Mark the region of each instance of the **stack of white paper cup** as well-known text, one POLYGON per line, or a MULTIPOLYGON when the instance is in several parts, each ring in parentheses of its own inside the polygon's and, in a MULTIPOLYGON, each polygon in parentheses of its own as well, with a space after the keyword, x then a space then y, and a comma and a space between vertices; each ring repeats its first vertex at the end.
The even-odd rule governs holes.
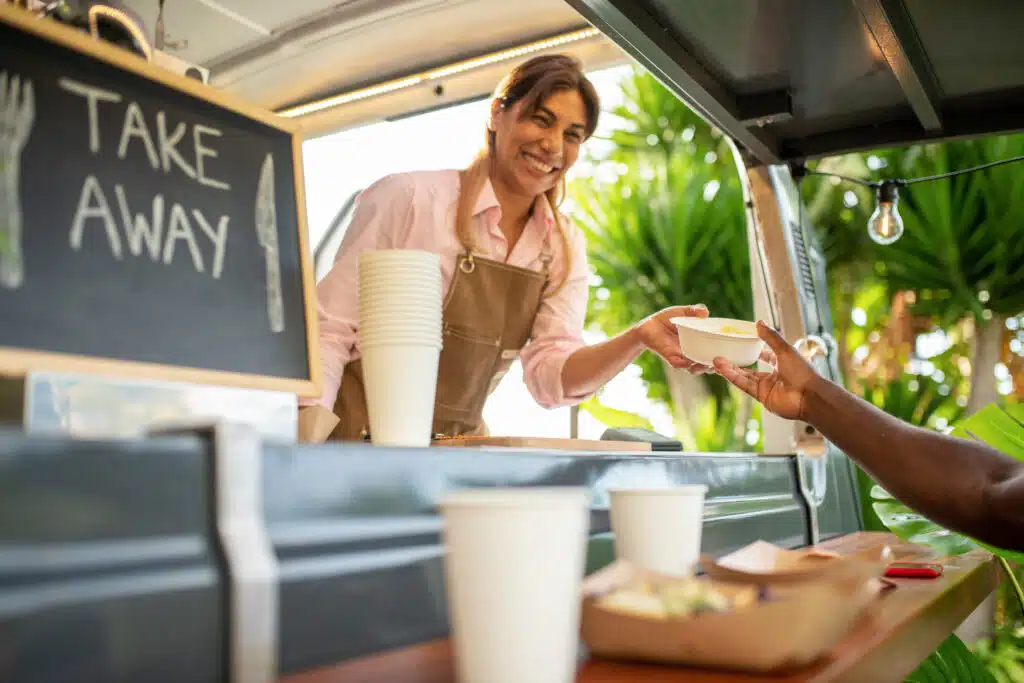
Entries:
POLYGON ((588 530, 589 493, 583 488, 530 488, 514 489, 480 489, 451 492, 440 501, 444 525, 446 586, 458 683, 571 683, 575 678, 580 621, 580 596, 588 530))
POLYGON ((615 540, 616 556, 646 569, 670 575, 689 575, 694 572, 701 550, 704 500, 707 489, 703 484, 656 489, 610 489, 611 511, 611 525, 615 540))
POLYGON ((426 446, 430 443, 442 333, 442 285, 439 255, 430 252, 415 250, 378 250, 361 252, 359 263, 359 288, 360 304, 359 341, 372 442, 381 445, 404 446, 426 446))

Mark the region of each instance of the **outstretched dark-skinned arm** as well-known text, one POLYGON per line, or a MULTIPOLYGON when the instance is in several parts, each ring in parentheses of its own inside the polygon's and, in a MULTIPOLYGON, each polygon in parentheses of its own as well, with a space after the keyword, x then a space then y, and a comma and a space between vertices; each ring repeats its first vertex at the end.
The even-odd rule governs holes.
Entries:
POLYGON ((862 466, 886 491, 939 524, 1000 548, 1024 551, 1024 464, 984 444, 951 436, 906 424, 818 375, 810 364, 776 332, 759 321, 758 334, 772 351, 768 359, 774 366, 770 373, 740 368, 719 357, 715 362, 717 372, 781 418, 804 420, 862 466))

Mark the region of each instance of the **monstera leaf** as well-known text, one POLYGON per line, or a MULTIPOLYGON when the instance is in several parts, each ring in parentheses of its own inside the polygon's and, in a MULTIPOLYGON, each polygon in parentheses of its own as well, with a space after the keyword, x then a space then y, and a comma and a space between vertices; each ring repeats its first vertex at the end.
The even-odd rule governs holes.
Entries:
POLYGON ((871 496, 874 502, 872 507, 880 520, 890 531, 905 541, 930 547, 942 556, 951 556, 963 554, 979 547, 976 542, 962 535, 949 531, 909 508, 893 497, 881 487, 876 485, 871 490, 871 496))
POLYGON ((962 683, 997 683, 995 678, 985 667, 981 660, 976 657, 958 637, 950 636, 906 679, 905 683, 947 683, 951 682, 962 683))

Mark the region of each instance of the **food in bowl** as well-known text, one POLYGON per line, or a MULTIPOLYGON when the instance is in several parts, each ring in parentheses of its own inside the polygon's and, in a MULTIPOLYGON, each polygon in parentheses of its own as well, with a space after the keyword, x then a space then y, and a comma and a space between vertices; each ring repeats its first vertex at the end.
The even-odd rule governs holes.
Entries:
POLYGON ((746 332, 738 326, 734 324, 727 324, 719 328, 718 332, 724 334, 728 334, 744 336, 748 337, 753 336, 746 332))
POLYGON ((753 322, 723 318, 674 317, 669 321, 676 326, 681 352, 687 357, 701 364, 711 366, 716 357, 722 357, 739 366, 747 366, 757 362, 765 343, 758 337, 756 326, 753 322))
POLYGON ((596 602, 597 606, 605 610, 644 618, 662 620, 683 619, 707 612, 726 612, 754 605, 767 597, 767 593, 752 586, 745 587, 728 594, 720 590, 705 579, 683 578, 658 583, 636 580, 614 589, 596 602))

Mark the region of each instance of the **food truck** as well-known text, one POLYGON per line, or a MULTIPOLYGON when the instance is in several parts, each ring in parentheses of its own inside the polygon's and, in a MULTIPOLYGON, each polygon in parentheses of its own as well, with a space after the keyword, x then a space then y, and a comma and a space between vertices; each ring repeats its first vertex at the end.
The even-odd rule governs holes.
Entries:
MULTIPOLYGON (((0 374, 5 376, 0 434, 0 681, 449 681, 438 498, 448 489, 471 486, 583 486, 592 492, 588 572, 613 560, 607 490, 622 485, 707 485, 702 551, 716 557, 761 540, 789 549, 854 538, 863 526, 854 465, 807 425, 766 418, 764 454, 701 453, 591 450, 585 447, 388 449, 359 443, 295 444, 296 399, 318 393, 314 255, 331 260, 330 230, 311 241, 304 214, 301 146, 312 137, 483 98, 518 59, 550 52, 568 52, 592 70, 635 61, 730 139, 744 188, 756 312, 806 352, 824 376, 838 378, 823 255, 799 203, 793 164, 850 151, 1015 131, 1020 127, 1023 8, 1007 1, 861 0, 823 2, 608 0, 375 0, 266 2, 128 0, 121 10, 85 14, 80 26, 45 15, 43 3, 0 3, 0 71, 33 86, 34 111, 11 105, 10 141, 18 142, 18 126, 33 126, 35 134, 18 148, 22 261, 0 295, 0 374), (130 409, 173 419, 130 438, 84 437, 100 422, 113 434, 130 409), (199 394, 263 428, 227 422, 189 424, 199 394), (103 21, 144 28, 121 46, 99 38, 103 21), (141 206, 164 217, 163 239, 138 217, 141 206)), ((981 563, 961 577, 956 600, 924 600, 892 629, 930 618, 914 642, 877 638, 818 680, 901 680, 994 588, 992 568, 981 563), (903 663, 879 678, 844 678, 885 648, 901 647, 903 663)))

